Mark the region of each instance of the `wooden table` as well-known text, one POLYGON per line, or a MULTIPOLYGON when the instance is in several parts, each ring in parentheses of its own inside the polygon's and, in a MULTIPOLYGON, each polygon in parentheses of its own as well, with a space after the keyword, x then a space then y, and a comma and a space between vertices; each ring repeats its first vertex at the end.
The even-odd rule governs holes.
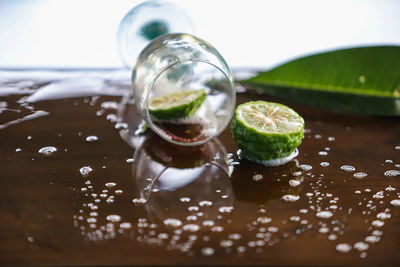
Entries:
POLYGON ((300 113, 306 121, 306 133, 297 158, 284 166, 268 168, 238 158, 236 146, 227 128, 216 140, 198 148, 179 148, 168 144, 150 131, 139 137, 133 134, 139 120, 134 108, 127 101, 120 103, 129 86, 129 73, 116 71, 70 72, 2 72, 0 74, 0 171, 0 264, 5 266, 170 265, 258 265, 309 266, 313 265, 338 266, 400 266, 400 208, 391 204, 392 200, 400 198, 400 176, 384 176, 388 170, 400 170, 400 118, 367 117, 333 113, 304 106, 256 93, 251 90, 238 94, 237 104, 256 99, 281 102, 290 106, 300 113), (147 194, 145 189, 148 178, 168 166, 168 170, 163 172, 164 190, 147 194), (49 86, 71 97, 53 100, 34 93, 49 86), (37 152, 45 146, 53 146, 58 150, 48 157, 37 152), (299 196, 299 200, 292 202, 283 201, 281 197, 288 194, 299 196), (90 166, 92 170, 86 177, 80 173, 80 168, 90 166), (98 136, 98 141, 88 142, 85 138, 92 135, 98 136), (341 170, 342 165, 353 165, 354 171, 341 170), (358 171, 368 175, 361 180, 354 177, 358 171), (147 203, 140 203, 140 196, 150 197, 147 203), (37 102, 31 103, 24 101, 28 95, 37 102), (128 124, 117 124, 118 117, 128 124), (171 186, 168 179, 178 179, 171 186))

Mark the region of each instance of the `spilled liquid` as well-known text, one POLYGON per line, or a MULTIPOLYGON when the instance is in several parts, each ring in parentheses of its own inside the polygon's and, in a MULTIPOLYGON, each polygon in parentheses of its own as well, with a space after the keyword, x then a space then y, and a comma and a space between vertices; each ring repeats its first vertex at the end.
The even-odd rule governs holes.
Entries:
POLYGON ((118 72, 59 73, 3 72, 0 76, 0 91, 5 87, 8 93, 0 96, 0 136, 0 168, 2 175, 0 217, 3 223, 3 230, 8 236, 0 250, 2 262, 15 262, 39 260, 51 266, 55 261, 77 266, 84 259, 97 259, 91 263, 130 264, 140 263, 165 264, 168 260, 186 263, 220 263, 220 257, 227 263, 303 264, 362 264, 367 260, 371 264, 397 263, 397 254, 391 250, 398 242, 400 215, 400 154, 399 145, 400 121, 395 118, 373 118, 329 113, 258 95, 250 89, 237 94, 238 104, 257 99, 281 102, 292 107, 304 117, 306 122, 305 137, 296 157, 286 164, 275 167, 265 167, 237 156, 238 149, 227 128, 218 138, 198 147, 179 147, 166 142, 150 131, 137 130, 144 127, 129 95, 129 75, 118 72), (167 255, 168 259, 161 259, 153 255, 167 255))

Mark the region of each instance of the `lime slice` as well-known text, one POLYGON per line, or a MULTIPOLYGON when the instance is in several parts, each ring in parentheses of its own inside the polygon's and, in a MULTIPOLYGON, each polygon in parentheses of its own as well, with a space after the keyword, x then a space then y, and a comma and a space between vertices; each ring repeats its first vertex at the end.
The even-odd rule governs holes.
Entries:
POLYGON ((300 144, 304 136, 304 121, 302 117, 289 107, 277 103, 261 101, 252 101, 240 105, 236 108, 233 120, 231 126, 231 132, 233 137, 242 151, 242 155, 247 158, 259 162, 282 158, 289 158, 300 144))
POLYGON ((176 120, 184 118, 194 113, 201 105, 204 101, 206 97, 206 93, 204 89, 198 90, 187 90, 165 95, 161 97, 152 99, 149 104, 149 113, 153 116, 158 119, 165 120, 176 120))

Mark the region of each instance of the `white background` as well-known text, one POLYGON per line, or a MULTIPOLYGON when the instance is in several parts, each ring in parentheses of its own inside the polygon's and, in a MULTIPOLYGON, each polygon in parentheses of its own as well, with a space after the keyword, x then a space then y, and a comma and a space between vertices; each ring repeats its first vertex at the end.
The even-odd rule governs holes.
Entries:
MULTIPOLYGON (((297 0, 270 0, 266 1, 246 0, 241 1, 217 0, 171 0, 187 12, 195 24, 197 35, 213 44, 232 67, 261 67, 266 68, 300 55, 342 47, 378 44, 393 44, 400 45, 400 0, 297 0)), ((62 68, 83 67, 121 67, 116 44, 116 31, 120 21, 128 10, 142 1, 126 0, 107 1, 97 0, 0 0, 0 68, 11 67, 58 67, 62 68)))

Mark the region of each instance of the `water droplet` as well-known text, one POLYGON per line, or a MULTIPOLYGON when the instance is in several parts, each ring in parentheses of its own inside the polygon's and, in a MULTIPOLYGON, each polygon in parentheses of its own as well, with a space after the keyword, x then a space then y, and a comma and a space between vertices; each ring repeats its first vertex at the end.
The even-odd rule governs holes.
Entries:
POLYGON ((337 235, 333 234, 330 234, 328 237, 329 240, 333 240, 332 241, 337 239, 337 235))
POLYGON ((211 201, 206 200, 199 202, 199 205, 202 207, 206 206, 210 206, 214 203, 211 201))
POLYGON ((301 183, 301 181, 297 180, 293 180, 293 179, 289 181, 289 185, 293 187, 296 187, 300 185, 301 183))
POLYGON ((299 212, 303 214, 309 213, 308 212, 308 210, 306 209, 300 209, 299 212))
POLYGON ((182 224, 183 223, 179 220, 177 219, 169 218, 165 220, 164 219, 164 224, 168 226, 177 227, 181 226, 182 224))
POLYGON ((255 182, 262 180, 263 178, 264 177, 260 174, 254 174, 256 175, 252 175, 254 176, 252 177, 254 181, 257 181, 255 182))
POLYGON ((400 199, 395 199, 390 202, 391 204, 392 205, 398 207, 400 207, 400 199))
POLYGON ((180 201, 186 203, 184 202, 189 202, 191 199, 188 197, 182 197, 181 196, 180 201))
POLYGON ((353 175, 356 179, 365 179, 363 178, 367 177, 367 173, 362 172, 358 172, 353 175))
POLYGON ((106 101, 101 104, 101 108, 106 109, 116 109, 114 110, 118 109, 118 103, 113 101, 106 101))
POLYGON ((240 253, 244 253, 246 251, 246 247, 242 246, 239 246, 237 249, 238 252, 240 253))
POLYGON ((346 243, 341 243, 337 245, 336 248, 337 251, 343 253, 348 253, 352 248, 352 246, 346 243))
POLYGON ((327 167, 331 164, 328 162, 322 162, 321 161, 320 166, 325 167, 327 167))
POLYGON ((50 156, 54 154, 57 150, 57 148, 53 146, 46 146, 48 147, 44 147, 38 150, 39 153, 45 156, 50 156))
POLYGON ((146 199, 142 198, 135 198, 131 201, 135 204, 145 204, 147 202, 146 199))
POLYGON ((21 152, 23 150, 21 148, 17 148, 16 147, 15 152, 21 152))
POLYGON ((369 244, 368 244, 364 242, 360 241, 361 242, 356 242, 354 245, 354 249, 355 249, 361 252, 362 251, 364 251, 368 249, 369 248, 369 244))
POLYGON ((371 235, 373 236, 368 236, 365 238, 365 242, 372 243, 376 243, 380 241, 380 237, 378 236, 377 236, 371 235))
POLYGON ((194 215, 190 215, 186 217, 187 221, 193 221, 197 220, 198 217, 194 215))
POLYGON ((391 218, 391 214, 389 213, 383 212, 379 212, 381 213, 378 213, 376 217, 381 220, 383 220, 391 218))
POLYGON ((261 216, 257 218, 257 222, 264 224, 268 223, 272 221, 272 219, 268 217, 261 216))
POLYGON ((125 222, 120 224, 120 228, 124 229, 128 229, 132 227, 132 224, 128 222, 125 222))
POLYGON ((97 221, 97 219, 95 218, 88 218, 87 221, 89 223, 96 223, 97 221))
POLYGON ((81 168, 79 169, 81 170, 79 170, 82 176, 85 177, 89 175, 89 173, 93 171, 93 169, 89 166, 85 166, 81 168))
POLYGON ((106 117, 106 119, 112 122, 116 122, 117 120, 117 116, 114 114, 108 114, 106 117))
POLYGON ((320 211, 322 212, 318 212, 316 215, 317 217, 327 219, 325 218, 329 218, 333 216, 333 213, 330 211, 320 211))
POLYGON ((325 227, 321 227, 319 230, 319 232, 324 234, 329 232, 329 228, 325 227))
POLYGON ((183 226, 183 230, 193 232, 195 232, 197 231, 201 228, 197 225, 195 224, 188 224, 183 226))
POLYGON ((248 241, 248 246, 251 247, 255 247, 255 245, 256 245, 254 241, 250 241, 249 243, 248 241))
POLYGON ((332 141, 330 142, 335 141, 335 137, 328 137, 328 141, 332 141))
POLYGON ((384 189, 387 191, 394 191, 397 189, 395 188, 390 185, 384 189))
POLYGON ((121 221, 121 217, 118 215, 109 215, 105 218, 109 221, 112 222, 119 222, 121 221))
POLYGON ((209 247, 203 247, 201 251, 203 255, 208 256, 210 256, 214 254, 215 250, 213 248, 209 247))
POLYGON ((393 177, 400 176, 400 171, 398 170, 389 170, 387 171, 383 174, 387 177, 393 177))
POLYGON ((295 202, 299 200, 300 198, 300 196, 298 195, 288 195, 290 194, 282 196, 282 198, 281 199, 286 202, 295 202))
POLYGON ((393 163, 393 160, 388 159, 384 161, 386 162, 384 163, 393 163))
POLYGON ((395 150, 400 150, 400 146, 395 146, 395 150))
POLYGON ((221 226, 215 226, 211 228, 211 231, 216 232, 221 232, 225 229, 221 226))
POLYGON ((379 220, 373 220, 371 224, 375 227, 382 227, 384 224, 384 222, 379 220))
POLYGON ((116 183, 112 182, 109 182, 104 185, 109 188, 116 186, 116 183))
POLYGON ((138 126, 138 127, 134 134, 137 136, 143 134, 147 131, 148 127, 148 123, 147 125, 146 121, 143 120, 138 126))
POLYGON ((128 124, 123 122, 120 122, 116 123, 116 124, 114 128, 117 130, 127 129, 128 128, 128 124))
POLYGON ((228 213, 232 212, 233 208, 233 206, 223 206, 218 209, 220 211, 218 212, 224 213, 228 213))
POLYGON ((382 236, 383 234, 383 232, 379 230, 375 230, 371 233, 375 236, 382 236))
POLYGON ((344 165, 340 167, 340 169, 347 172, 351 172, 355 171, 355 167, 354 167, 350 165, 344 165))
POLYGON ((362 252, 361 254, 360 252, 360 258, 366 258, 367 257, 367 253, 366 252, 362 252))
POLYGON ((269 228, 268 226, 268 231, 271 232, 278 232, 279 228, 278 227, 270 226, 269 228))
POLYGON ((298 167, 305 171, 309 171, 313 168, 312 167, 311 165, 303 164, 298 167))
POLYGON ((231 233, 233 234, 229 234, 228 238, 234 240, 239 240, 241 237, 242 236, 238 233, 231 233))
POLYGON ((327 156, 328 154, 328 152, 324 151, 320 151, 318 154, 322 156, 327 156))
POLYGON ((233 241, 231 240, 223 240, 220 242, 220 246, 225 247, 231 247, 233 245, 233 241))
POLYGON ((206 226, 210 226, 208 227, 214 226, 215 222, 214 224, 214 221, 209 220, 205 220, 204 222, 203 220, 203 225, 206 226))
POLYGON ((91 136, 87 136, 86 138, 86 142, 94 142, 98 141, 98 137, 93 135, 91 136))
POLYGON ((291 216, 290 218, 290 222, 291 221, 297 222, 300 221, 300 217, 298 216, 291 216))
POLYGON ((160 233, 160 235, 159 233, 157 237, 160 239, 167 239, 168 238, 168 234, 166 233, 160 233))
POLYGON ((126 159, 126 163, 133 163, 134 161, 134 159, 132 158, 128 158, 130 159, 126 159))
POLYGON ((192 206, 188 207, 188 210, 191 211, 198 211, 199 209, 199 207, 195 206, 192 206))

